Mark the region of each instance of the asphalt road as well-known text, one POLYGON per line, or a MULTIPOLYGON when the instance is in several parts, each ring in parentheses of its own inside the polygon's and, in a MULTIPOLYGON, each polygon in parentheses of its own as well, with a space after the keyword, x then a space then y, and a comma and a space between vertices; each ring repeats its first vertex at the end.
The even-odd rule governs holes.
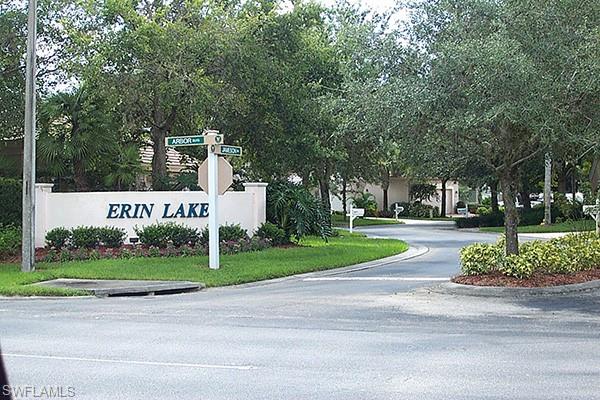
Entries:
POLYGON ((569 297, 510 300, 451 296, 429 293, 426 288, 458 272, 458 248, 472 242, 494 240, 494 235, 459 232, 434 225, 420 226, 407 225, 364 228, 365 232, 378 236, 396 237, 431 250, 422 256, 377 268, 344 274, 302 277, 270 283, 209 290, 191 294, 140 298, 0 299, 0 338, 12 386, 24 388, 62 387, 64 395, 75 394, 74 399, 293 399, 355 400, 386 399, 600 399, 600 296, 589 295, 569 297))

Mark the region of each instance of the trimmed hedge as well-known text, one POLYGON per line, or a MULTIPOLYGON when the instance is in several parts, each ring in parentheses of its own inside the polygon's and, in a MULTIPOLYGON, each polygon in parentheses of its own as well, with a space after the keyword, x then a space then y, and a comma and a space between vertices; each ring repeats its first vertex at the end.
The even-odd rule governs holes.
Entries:
POLYGON ((169 222, 167 223, 158 223, 145 226, 141 228, 135 227, 135 231, 138 236, 141 243, 150 246, 154 246, 160 248, 166 248, 169 243, 177 247, 184 245, 195 245, 200 239, 200 235, 197 229, 189 227, 184 225, 180 225, 174 222, 169 222))
POLYGON ((91 249, 103 245, 109 248, 117 248, 122 246, 124 242, 126 234, 125 229, 114 227, 87 227, 81 226, 71 230, 61 227, 55 228, 47 232, 45 239, 47 247, 56 249, 77 248, 86 248, 91 249))
POLYGON ((546 241, 536 241, 526 242, 520 245, 520 254, 504 256, 504 237, 497 244, 476 244, 468 246, 462 249, 460 254, 461 264, 461 271, 463 275, 480 275, 495 272, 499 272, 505 275, 520 278, 527 278, 537 272, 552 274, 566 274, 600 267, 600 236, 593 232, 568 234, 567 236, 546 241))
MULTIPOLYGON (((458 228, 495 227, 500 227, 504 225, 504 212, 491 213, 481 214, 475 217, 461 218, 455 218, 456 224, 458 228)), ((543 206, 536 206, 529 210, 519 209, 519 225, 523 226, 528 225, 538 225, 542 223, 544 219, 544 210, 543 206)), ((560 212, 559 208, 552 206, 552 221, 555 222, 565 217, 560 212)))
POLYGON ((405 202, 393 203, 390 209, 394 211, 395 204, 398 204, 404 208, 403 212, 398 215, 401 217, 409 217, 424 218, 428 218, 432 215, 434 218, 439 217, 439 208, 431 205, 424 204, 417 202, 411 203, 405 202))
MULTIPOLYGON (((237 241, 242 239, 246 239, 249 237, 246 230, 242 228, 239 224, 229 224, 219 226, 219 242, 230 241, 237 241)), ((208 243, 209 239, 209 231, 207 226, 202 231, 200 237, 200 241, 203 243, 208 243)))
POLYGON ((8 178, 0 177, 0 204, 2 204, 2 211, 0 214, 0 225, 9 225, 20 226, 22 222, 22 184, 20 180, 8 178))

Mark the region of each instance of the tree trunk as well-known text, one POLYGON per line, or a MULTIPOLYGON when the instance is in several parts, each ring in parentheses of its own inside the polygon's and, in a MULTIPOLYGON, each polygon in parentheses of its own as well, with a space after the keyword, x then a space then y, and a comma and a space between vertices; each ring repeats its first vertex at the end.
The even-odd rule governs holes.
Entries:
POLYGON ((506 255, 519 254, 518 243, 518 235, 517 231, 518 219, 518 214, 516 204, 516 184, 514 171, 506 171, 501 179, 503 199, 505 210, 505 225, 506 247, 506 255))
POLYGON ((320 193, 321 200, 324 207, 327 212, 331 212, 330 188, 329 183, 330 178, 329 167, 324 168, 324 176, 318 178, 320 193))
POLYGON ((490 183, 491 199, 491 208, 493 213, 498 213, 499 211, 498 198, 498 182, 499 181, 495 180, 490 183))
POLYGON ((592 166, 590 170, 589 179, 590 181, 592 194, 596 195, 596 194, 600 195, 598 191, 600 187, 600 158, 596 157, 593 161, 592 166))
POLYGON ((330 212, 331 210, 331 205, 329 189, 329 182, 326 180, 320 177, 319 182, 320 194, 322 203, 326 211, 330 212))
POLYGON ((342 200, 344 220, 346 219, 346 214, 348 213, 347 206, 347 182, 345 178, 342 178, 342 200))
POLYGON ((389 203, 388 194, 390 182, 390 172, 387 168, 383 171, 382 178, 383 202, 383 211, 388 211, 389 207, 389 203))
POLYGON ((550 157, 550 154, 546 153, 545 156, 545 167, 544 190, 544 208, 545 206, 544 222, 543 220, 544 225, 551 225, 552 221, 551 212, 551 201, 552 193, 551 189, 552 167, 552 161, 550 157))
POLYGON ((568 177, 567 174, 567 166, 565 162, 561 161, 556 163, 557 170, 557 174, 558 186, 557 191, 560 193, 566 194, 567 192, 568 177))
POLYGON ((74 174, 73 175, 75 186, 76 191, 88 191, 89 187, 86 176, 85 171, 85 166, 83 160, 74 160, 73 165, 73 170, 74 174))
POLYGON ((153 190, 167 190, 168 186, 167 161, 165 140, 167 133, 167 129, 156 127, 152 127, 151 133, 153 142, 152 173, 152 186, 153 190))
POLYGON ((448 179, 442 179, 441 182, 441 189, 442 193, 441 195, 440 216, 442 218, 446 217, 446 187, 448 179))
POLYGON ((519 193, 519 194, 521 198, 521 202, 524 210, 531 210, 532 207, 531 204, 530 194, 528 190, 521 190, 519 193))

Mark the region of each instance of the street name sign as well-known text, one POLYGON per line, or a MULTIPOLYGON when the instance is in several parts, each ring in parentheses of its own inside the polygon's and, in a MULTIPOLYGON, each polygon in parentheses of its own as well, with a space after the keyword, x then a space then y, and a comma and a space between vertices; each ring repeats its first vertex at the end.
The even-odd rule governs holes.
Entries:
POLYGON ((202 135, 184 136, 180 136, 166 137, 165 142, 166 146, 174 147, 185 146, 196 146, 218 144, 223 142, 223 135, 218 134, 216 135, 202 135))
POLYGON ((241 156, 242 154, 242 147, 238 146, 226 145, 217 145, 215 149, 215 152, 220 155, 237 156, 241 156))

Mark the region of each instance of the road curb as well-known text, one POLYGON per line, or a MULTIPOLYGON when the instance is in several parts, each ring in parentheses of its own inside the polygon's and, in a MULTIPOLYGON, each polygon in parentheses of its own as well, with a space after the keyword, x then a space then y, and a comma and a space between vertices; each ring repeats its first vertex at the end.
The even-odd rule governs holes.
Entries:
POLYGON ((428 288, 428 291, 443 294, 466 296, 507 298, 522 297, 530 297, 575 294, 596 291, 600 291, 600 279, 588 282, 548 287, 524 288, 489 286, 480 286, 460 284, 452 282, 448 282, 432 287, 428 288))
POLYGON ((332 276, 370 269, 379 267, 421 256, 427 253, 430 249, 425 246, 419 246, 411 245, 408 249, 402 253, 392 256, 366 262, 349 266, 305 273, 267 280, 246 283, 232 286, 220 287, 211 288, 211 289, 238 288, 256 287, 294 280, 299 280, 312 277, 319 277, 332 276))

